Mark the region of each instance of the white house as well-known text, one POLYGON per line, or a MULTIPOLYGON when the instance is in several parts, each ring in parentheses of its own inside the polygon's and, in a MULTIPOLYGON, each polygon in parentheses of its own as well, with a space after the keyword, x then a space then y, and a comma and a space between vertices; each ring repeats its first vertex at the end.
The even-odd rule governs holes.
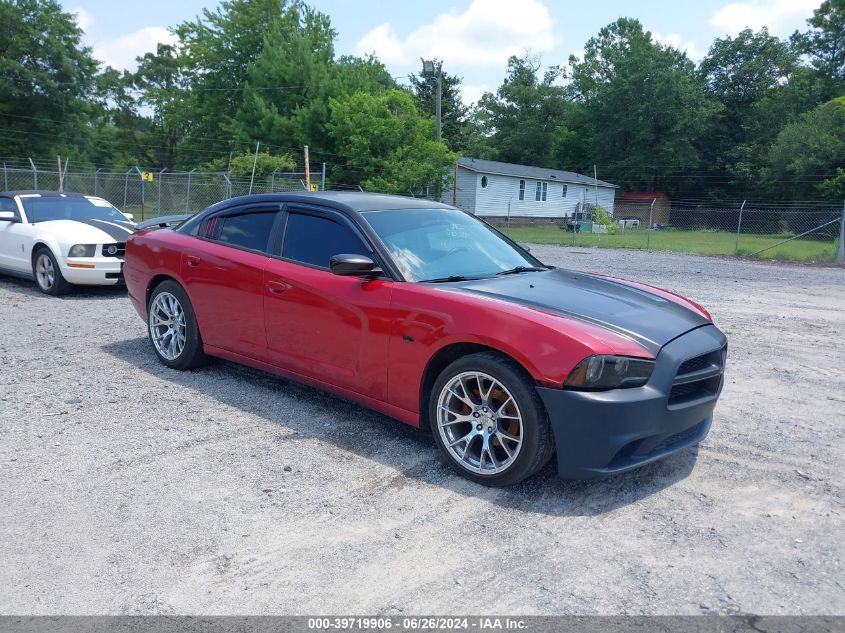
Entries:
POLYGON ((572 172, 471 158, 460 158, 456 166, 453 188, 443 192, 442 201, 479 216, 497 218, 556 218, 571 217, 580 210, 596 206, 603 207, 613 216, 616 185, 572 172))

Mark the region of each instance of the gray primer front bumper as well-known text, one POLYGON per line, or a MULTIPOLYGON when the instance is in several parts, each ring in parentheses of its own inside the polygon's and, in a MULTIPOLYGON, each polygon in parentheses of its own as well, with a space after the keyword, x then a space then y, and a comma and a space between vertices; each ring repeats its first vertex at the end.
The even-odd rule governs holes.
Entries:
POLYGON ((680 365, 686 360, 723 347, 728 343, 725 335, 712 324, 693 330, 666 344, 657 355, 655 369, 648 383, 644 387, 596 392, 588 392, 546 388, 537 388, 546 407, 555 437, 559 476, 566 478, 581 479, 626 471, 660 459, 702 440, 709 431, 715 406, 722 387, 714 393, 676 404, 669 404, 669 396, 680 365))

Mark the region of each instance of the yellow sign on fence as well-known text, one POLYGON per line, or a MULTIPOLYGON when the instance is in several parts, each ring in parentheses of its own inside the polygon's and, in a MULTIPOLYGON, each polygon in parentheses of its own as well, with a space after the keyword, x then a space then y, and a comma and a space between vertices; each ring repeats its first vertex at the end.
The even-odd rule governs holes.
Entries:
POLYGON ((310 189, 308 189, 312 192, 316 192, 319 191, 319 184, 315 183, 311 183, 310 185, 310 189))
POLYGON ((144 181, 150 181, 150 182, 154 180, 154 174, 151 172, 141 172, 141 179, 144 181))

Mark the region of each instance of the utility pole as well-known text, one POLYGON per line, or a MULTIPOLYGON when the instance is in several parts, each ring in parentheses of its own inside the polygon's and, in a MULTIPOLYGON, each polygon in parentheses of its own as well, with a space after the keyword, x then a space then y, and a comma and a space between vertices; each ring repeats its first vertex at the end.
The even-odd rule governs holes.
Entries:
POLYGON ((305 144, 304 149, 305 178, 306 191, 311 191, 310 171, 309 152, 309 147, 305 144))
POLYGON ((442 139, 442 62, 438 63, 436 67, 434 61, 428 60, 422 60, 423 64, 423 75, 430 77, 436 77, 437 81, 436 88, 436 100, 435 104, 436 126, 436 141, 439 143, 442 139))
POLYGON ((439 144, 442 139, 442 62, 438 64, 437 73, 437 87, 436 110, 436 140, 439 144))

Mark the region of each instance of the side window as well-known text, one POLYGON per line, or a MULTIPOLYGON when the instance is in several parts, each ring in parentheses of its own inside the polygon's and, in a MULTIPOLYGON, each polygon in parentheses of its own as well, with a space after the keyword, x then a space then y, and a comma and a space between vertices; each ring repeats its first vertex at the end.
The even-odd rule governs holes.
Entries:
POLYGON ((349 228, 330 219, 306 214, 291 213, 288 218, 285 232, 282 256, 287 259, 328 269, 331 256, 341 254, 357 254, 371 256, 370 252, 361 241, 349 228))
POLYGON ((273 211, 258 212, 224 216, 219 216, 209 219, 206 230, 206 237, 224 243, 243 248, 261 251, 267 251, 270 234, 277 212, 273 211))
POLYGON ((10 211, 18 213, 18 208, 14 200, 10 198, 6 198, 0 197, 0 211, 10 211))

